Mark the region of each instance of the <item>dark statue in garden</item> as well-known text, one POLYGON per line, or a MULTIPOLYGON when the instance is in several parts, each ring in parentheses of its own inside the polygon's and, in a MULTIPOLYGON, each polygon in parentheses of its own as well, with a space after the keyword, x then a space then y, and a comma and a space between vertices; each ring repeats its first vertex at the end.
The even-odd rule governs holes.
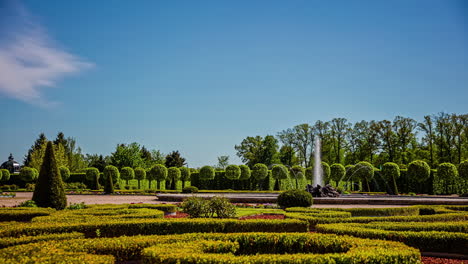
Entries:
POLYGON ((312 193, 310 194, 314 197, 339 197, 340 195, 338 191, 329 184, 325 185, 327 186, 322 187, 319 185, 318 185, 315 187, 309 184, 307 184, 306 189, 307 192, 312 193))

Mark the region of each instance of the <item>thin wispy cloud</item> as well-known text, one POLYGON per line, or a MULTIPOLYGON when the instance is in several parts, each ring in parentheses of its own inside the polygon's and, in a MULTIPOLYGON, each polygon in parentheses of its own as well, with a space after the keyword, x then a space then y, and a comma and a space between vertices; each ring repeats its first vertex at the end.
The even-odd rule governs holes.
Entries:
POLYGON ((0 41, 0 94, 26 102, 31 104, 43 106, 50 106, 57 103, 46 99, 43 94, 43 88, 48 87, 57 87, 57 82, 64 77, 71 74, 75 74, 83 70, 92 66, 92 64, 66 51, 55 43, 44 28, 29 14, 25 8, 16 2, 11 1, 7 3, 0 10, 0 25, 1 38, 0 41))

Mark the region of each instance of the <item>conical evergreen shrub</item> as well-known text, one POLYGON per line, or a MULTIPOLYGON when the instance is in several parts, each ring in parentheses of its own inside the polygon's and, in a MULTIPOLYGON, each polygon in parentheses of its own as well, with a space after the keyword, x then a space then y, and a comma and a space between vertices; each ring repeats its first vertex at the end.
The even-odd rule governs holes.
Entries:
POLYGON ((36 183, 35 190, 33 194, 32 200, 40 207, 49 207, 54 208, 58 210, 64 209, 67 204, 67 199, 65 193, 64 186, 55 158, 54 150, 52 142, 48 142, 47 145, 42 164, 38 179, 36 183))

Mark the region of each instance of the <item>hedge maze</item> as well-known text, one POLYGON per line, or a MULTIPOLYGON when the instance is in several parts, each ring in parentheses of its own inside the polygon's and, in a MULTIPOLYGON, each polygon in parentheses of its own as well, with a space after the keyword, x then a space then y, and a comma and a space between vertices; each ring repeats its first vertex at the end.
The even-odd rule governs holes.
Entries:
POLYGON ((128 261, 138 263, 421 263, 421 252, 433 252, 467 254, 468 242, 468 206, 417 206, 397 208, 371 209, 365 208, 341 209, 288 208, 281 212, 287 217, 283 220, 262 219, 250 220, 203 218, 164 218, 165 213, 173 212, 179 209, 174 205, 127 204, 123 205, 94 205, 79 209, 54 210, 41 208, 0 208, 0 263, 124 263, 128 261))

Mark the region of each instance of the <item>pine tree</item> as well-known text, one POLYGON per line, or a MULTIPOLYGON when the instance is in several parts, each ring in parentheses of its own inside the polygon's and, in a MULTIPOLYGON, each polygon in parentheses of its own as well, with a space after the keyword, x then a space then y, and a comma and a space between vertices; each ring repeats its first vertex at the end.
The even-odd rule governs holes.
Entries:
POLYGON ((33 152, 38 150, 42 149, 43 145, 44 145, 47 143, 47 139, 44 133, 41 133, 38 138, 28 151, 28 152, 25 157, 23 162, 24 166, 28 166, 29 167, 31 166, 32 156, 33 152))
POLYGON ((185 158, 181 157, 179 151, 174 151, 167 155, 166 158, 165 165, 167 168, 172 167, 182 167, 187 164, 185 158))
POLYGON ((54 208, 58 210, 64 209, 67 204, 67 199, 65 194, 64 185, 61 177, 59 171, 56 160, 55 161, 54 147, 52 142, 48 142, 45 152, 40 172, 32 199, 40 207, 49 207, 54 208))

